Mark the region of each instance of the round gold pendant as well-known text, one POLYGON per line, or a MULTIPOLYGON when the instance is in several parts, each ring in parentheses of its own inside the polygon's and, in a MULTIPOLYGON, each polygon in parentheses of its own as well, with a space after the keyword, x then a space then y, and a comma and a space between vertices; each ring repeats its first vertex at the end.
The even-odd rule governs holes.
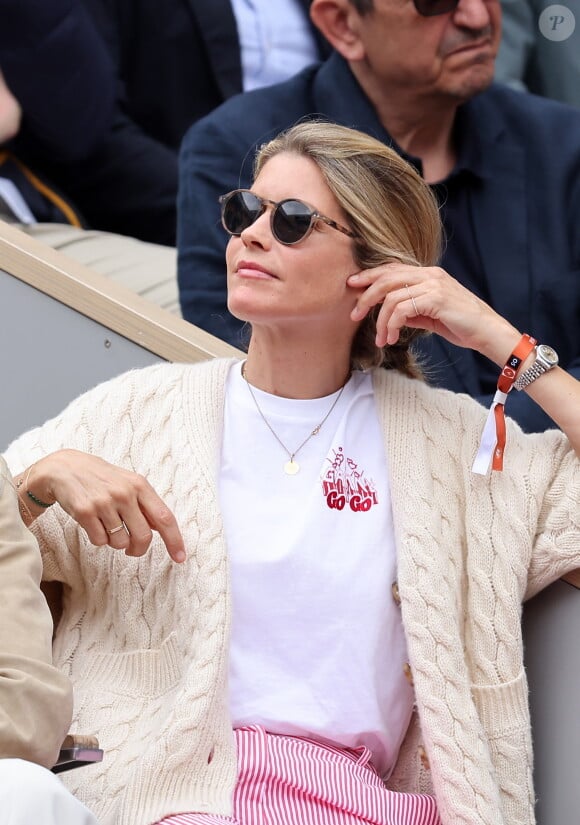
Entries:
POLYGON ((300 468, 298 463, 291 459, 285 463, 284 468, 285 473, 289 475, 294 475, 298 473, 300 468))

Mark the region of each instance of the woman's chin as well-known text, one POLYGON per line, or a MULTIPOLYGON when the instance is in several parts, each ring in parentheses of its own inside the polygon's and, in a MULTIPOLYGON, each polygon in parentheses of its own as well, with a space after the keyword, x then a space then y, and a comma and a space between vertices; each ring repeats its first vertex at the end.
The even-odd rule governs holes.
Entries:
POLYGON ((255 296, 230 295, 228 299, 228 309, 231 314, 239 320, 250 323, 271 320, 273 315, 273 302, 266 297, 261 300, 256 300, 255 296))
POLYGON ((228 301, 228 309, 231 315, 241 321, 251 323, 255 314, 250 307, 241 302, 232 302, 228 301))

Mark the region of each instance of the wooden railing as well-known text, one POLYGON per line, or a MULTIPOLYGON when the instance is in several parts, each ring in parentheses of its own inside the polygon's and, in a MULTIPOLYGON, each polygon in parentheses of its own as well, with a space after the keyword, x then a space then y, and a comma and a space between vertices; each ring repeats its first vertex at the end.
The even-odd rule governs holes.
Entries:
POLYGON ((239 351, 219 339, 171 314, 144 298, 30 237, 7 223, 0 221, 0 269, 4 271, 130 340, 170 361, 197 361, 218 356, 239 355, 239 351))

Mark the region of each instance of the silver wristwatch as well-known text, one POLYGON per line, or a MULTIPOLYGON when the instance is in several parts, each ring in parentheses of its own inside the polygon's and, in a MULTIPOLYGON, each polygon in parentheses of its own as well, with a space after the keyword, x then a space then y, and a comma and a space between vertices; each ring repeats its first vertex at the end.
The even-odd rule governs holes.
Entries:
POLYGON ((536 356, 535 362, 517 378, 513 386, 518 390, 522 390, 528 386, 539 377, 546 372, 558 365, 558 356, 555 350, 551 347, 544 344, 540 344, 535 348, 536 356))

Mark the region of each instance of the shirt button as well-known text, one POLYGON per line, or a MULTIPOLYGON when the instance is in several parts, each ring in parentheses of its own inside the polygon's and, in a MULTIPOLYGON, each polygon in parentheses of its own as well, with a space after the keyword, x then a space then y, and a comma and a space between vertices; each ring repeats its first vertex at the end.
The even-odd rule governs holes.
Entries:
POLYGON ((419 757, 422 765, 425 770, 430 770, 430 763, 425 749, 423 746, 419 746, 418 751, 419 757))
POLYGON ((410 664, 406 662, 403 666, 403 670, 406 680, 412 688, 414 684, 413 676, 410 664))
POLYGON ((391 586, 391 590, 393 599, 397 606, 400 606, 401 602, 401 599, 399 591, 398 582, 394 581, 391 586))

